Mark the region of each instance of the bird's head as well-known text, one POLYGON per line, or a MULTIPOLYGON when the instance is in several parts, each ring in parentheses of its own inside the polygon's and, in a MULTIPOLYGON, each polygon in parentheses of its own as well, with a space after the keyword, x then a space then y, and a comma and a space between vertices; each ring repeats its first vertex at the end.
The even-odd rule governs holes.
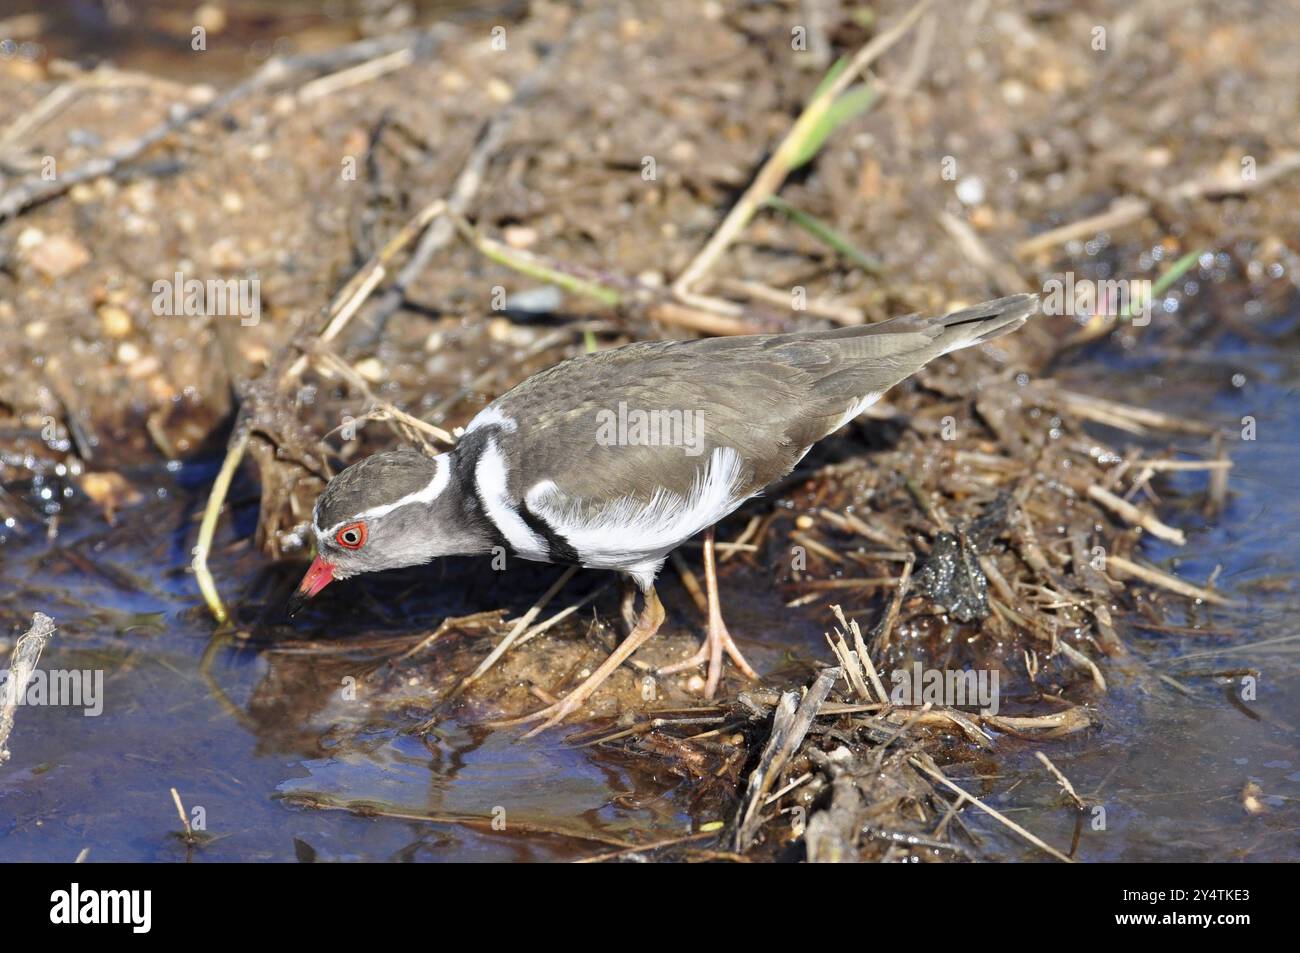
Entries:
POLYGON ((441 555, 474 551, 478 548, 458 488, 454 486, 450 454, 431 457, 408 449, 379 452, 345 469, 331 480, 314 505, 312 527, 317 555, 289 603, 290 616, 332 582, 360 574, 421 564, 441 555))

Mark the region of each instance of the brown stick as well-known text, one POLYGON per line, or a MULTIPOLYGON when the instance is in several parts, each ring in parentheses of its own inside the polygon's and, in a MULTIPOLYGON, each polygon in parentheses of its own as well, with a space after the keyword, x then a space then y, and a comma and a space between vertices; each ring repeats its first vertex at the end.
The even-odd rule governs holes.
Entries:
POLYGON ((1211 590, 1196 586, 1160 570, 1134 562, 1117 555, 1109 555, 1106 560, 1108 574, 1114 576, 1113 570, 1118 570, 1124 574, 1193 599, 1197 599, 1217 605, 1242 605, 1240 601, 1231 599, 1211 590))
POLYGON ((797 693, 791 692, 783 694, 773 714, 773 728, 758 765, 749 777, 745 798, 737 815, 739 819, 734 842, 736 850, 742 851, 751 845, 761 824, 759 811, 766 795, 780 775, 786 763, 803 739, 835 683, 841 676, 840 668, 828 668, 822 672, 807 692, 800 704, 797 693))

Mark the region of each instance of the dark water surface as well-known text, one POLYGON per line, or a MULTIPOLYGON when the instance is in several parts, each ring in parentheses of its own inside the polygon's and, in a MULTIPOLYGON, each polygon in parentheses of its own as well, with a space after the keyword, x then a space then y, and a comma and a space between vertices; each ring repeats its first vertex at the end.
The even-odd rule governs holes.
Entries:
MULTIPOLYGON (((1026 748, 993 784, 993 804, 1052 844, 1068 845, 1080 826, 1080 859, 1136 861, 1211 860, 1294 861, 1300 858, 1300 581, 1300 355, 1290 348, 1226 343, 1197 355, 1153 355, 1120 367, 1111 362, 1071 368, 1062 378, 1072 388, 1225 425, 1232 461, 1229 504, 1222 515, 1208 522, 1196 512, 1165 517, 1188 532, 1188 544, 1178 547, 1148 539, 1144 552, 1154 562, 1193 582, 1205 582, 1219 566, 1218 586, 1248 603, 1240 610, 1196 606, 1167 623, 1232 633, 1225 635, 1170 634, 1122 626, 1132 656, 1103 666, 1110 691, 1098 701, 1103 728, 1099 735, 1041 746, 1089 804, 1104 807, 1104 829, 1094 829, 1094 814, 1080 821, 1059 806, 1058 790, 1026 748), (1214 679, 1203 673, 1252 668, 1259 672, 1256 701, 1242 701, 1242 678, 1214 679), (1253 817, 1243 807, 1243 789, 1253 781, 1267 810, 1253 817), (1256 440, 1235 440, 1243 416, 1256 418, 1256 440), (1158 677, 1171 677, 1193 692, 1189 697, 1158 677)), ((1196 502, 1205 488, 1205 473, 1187 473, 1171 482, 1196 502)), ((1024 853, 1001 832, 993 836, 1009 857, 1024 853)))

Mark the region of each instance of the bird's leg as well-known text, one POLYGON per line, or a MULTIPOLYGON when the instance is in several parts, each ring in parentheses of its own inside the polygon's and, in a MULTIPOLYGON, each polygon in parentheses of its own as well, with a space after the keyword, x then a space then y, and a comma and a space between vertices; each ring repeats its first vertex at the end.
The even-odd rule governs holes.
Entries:
POLYGON ((722 654, 724 650, 744 675, 751 680, 756 680, 758 676, 747 662, 729 633, 721 614, 715 559, 715 530, 711 526, 704 535, 704 563, 706 582, 708 613, 708 625, 706 638, 696 653, 686 660, 660 669, 658 674, 665 675, 686 670, 707 662, 708 666, 705 694, 706 699, 712 699, 720 682, 722 667, 722 654))
POLYGON ((620 611, 627 632, 631 632, 635 628, 638 618, 635 607, 635 602, 637 591, 637 586, 630 576, 620 575, 622 593, 620 611))
POLYGON ((589 678, 559 701, 539 711, 517 719, 492 723, 495 727, 525 723, 542 719, 542 723, 528 732, 523 737, 530 737, 559 723, 579 708, 612 673, 658 631, 665 617, 664 609, 652 584, 645 593, 642 613, 628 636, 589 678))

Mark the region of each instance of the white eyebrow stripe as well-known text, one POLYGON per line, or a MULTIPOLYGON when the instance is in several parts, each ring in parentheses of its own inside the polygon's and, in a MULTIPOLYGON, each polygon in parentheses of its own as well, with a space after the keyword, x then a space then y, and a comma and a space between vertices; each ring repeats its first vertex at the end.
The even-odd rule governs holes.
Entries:
POLYGON ((450 483, 450 468, 447 454, 441 454, 433 457, 436 469, 431 481, 423 487, 393 502, 372 507, 337 523, 327 530, 321 530, 322 535, 332 537, 340 528, 354 522, 378 518, 403 506, 415 503, 430 503, 442 493, 450 483))

